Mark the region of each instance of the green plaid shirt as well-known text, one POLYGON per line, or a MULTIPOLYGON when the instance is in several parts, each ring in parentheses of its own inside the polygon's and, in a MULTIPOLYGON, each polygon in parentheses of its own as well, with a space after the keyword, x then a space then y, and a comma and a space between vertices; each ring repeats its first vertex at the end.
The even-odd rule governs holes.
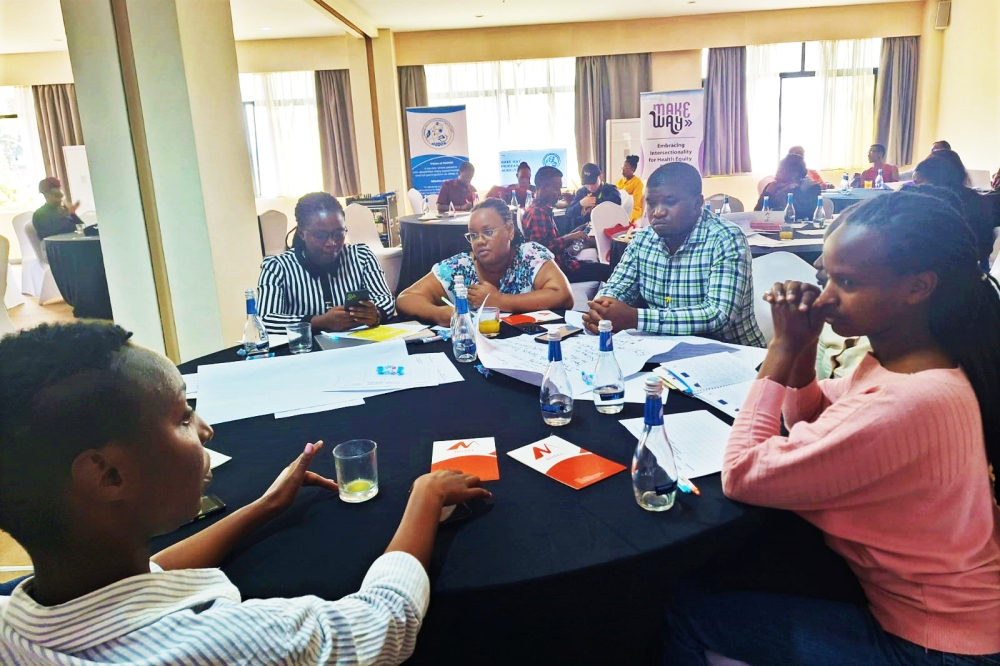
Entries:
POLYGON ((754 317, 751 253, 744 233, 738 226, 723 220, 715 214, 703 211, 702 216, 676 253, 670 254, 664 242, 650 226, 635 234, 614 272, 599 294, 633 305, 642 297, 649 307, 638 309, 638 330, 668 335, 701 335, 727 342, 763 348, 767 345, 754 317))

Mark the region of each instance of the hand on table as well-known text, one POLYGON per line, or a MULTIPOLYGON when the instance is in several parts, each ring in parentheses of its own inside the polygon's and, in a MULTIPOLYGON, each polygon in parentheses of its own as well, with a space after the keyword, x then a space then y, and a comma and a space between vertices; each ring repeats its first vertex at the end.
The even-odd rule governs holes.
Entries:
POLYGON ((496 286, 488 283, 477 283, 468 287, 468 302, 471 309, 478 310, 487 299, 492 307, 500 307, 500 303, 502 295, 499 291, 496 286))
POLYGON ((816 285, 794 281, 788 281, 783 283, 776 283, 771 290, 763 295, 763 299, 771 305, 774 333, 772 344, 794 351, 799 351, 816 344, 824 323, 824 316, 821 308, 812 307, 822 290, 816 285))
POLYGON ((492 497, 492 493, 481 487, 481 480, 476 476, 466 474, 453 470, 439 470, 424 475, 416 479, 411 490, 412 495, 427 496, 440 499, 442 507, 469 501, 473 499, 487 499, 492 497))
POLYGON ((311 322, 314 329, 338 332, 350 330, 358 325, 353 319, 344 306, 338 306, 330 309, 322 315, 318 315, 312 318, 311 322))
POLYGON ((599 321, 604 319, 612 321, 614 332, 638 327, 638 310, 616 299, 608 297, 599 297, 587 303, 591 310, 583 316, 584 326, 589 333, 597 334, 599 321))
POLYGON ((358 325, 364 325, 372 327, 378 326, 380 322, 380 313, 376 306, 370 301, 360 301, 356 304, 352 305, 347 308, 347 313, 350 317, 353 324, 352 328, 358 325))
POLYGON ((333 492, 338 492, 338 485, 333 481, 308 470, 309 466, 316 455, 324 447, 321 440, 314 444, 308 443, 300 456, 283 470, 260 499, 260 502, 273 512, 280 513, 289 507, 295 499, 300 489, 306 486, 317 486, 333 492))

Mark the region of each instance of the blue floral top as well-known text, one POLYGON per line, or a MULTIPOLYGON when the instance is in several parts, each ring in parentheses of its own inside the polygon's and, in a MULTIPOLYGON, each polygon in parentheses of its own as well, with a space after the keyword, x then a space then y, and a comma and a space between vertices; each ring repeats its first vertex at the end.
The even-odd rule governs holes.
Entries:
MULTIPOLYGON (((537 274, 545 264, 554 259, 554 255, 545 247, 533 242, 524 242, 519 247, 498 287, 501 293, 514 295, 532 292, 537 274)), ((435 264, 430 271, 439 281, 450 299, 454 301, 454 275, 459 274, 464 276, 466 286, 480 283, 473 258, 469 251, 451 257, 435 264)))

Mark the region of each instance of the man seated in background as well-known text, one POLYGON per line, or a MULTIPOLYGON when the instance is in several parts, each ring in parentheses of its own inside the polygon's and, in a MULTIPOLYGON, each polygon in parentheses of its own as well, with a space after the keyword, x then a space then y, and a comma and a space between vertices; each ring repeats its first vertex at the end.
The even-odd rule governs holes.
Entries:
POLYGON ((258 304, 260 317, 269 333, 283 335, 288 324, 309 321, 315 331, 345 331, 361 325, 377 326, 395 313, 395 301, 386 283, 384 273, 374 254, 365 244, 348 244, 344 209, 332 195, 322 192, 304 195, 294 208, 297 226, 292 248, 281 254, 263 259, 258 285, 258 304), (366 291, 369 297, 347 307, 346 302, 348 293, 366 291))
POLYGON ((510 205, 512 197, 515 197, 517 205, 525 208, 529 192, 533 197, 537 189, 531 183, 532 174, 530 166, 525 162, 521 162, 517 168, 517 182, 509 186, 495 186, 489 190, 486 198, 499 198, 510 205))
POLYGON ((553 205, 558 201, 562 185, 562 172, 553 167, 543 166, 537 172, 535 178, 537 193, 532 205, 525 212, 521 224, 525 239, 546 247, 553 253, 557 264, 571 282, 605 281, 612 272, 609 265, 597 262, 587 262, 578 260, 572 248, 578 241, 583 244, 581 248, 596 248, 596 241, 581 227, 560 236, 552 210, 553 205))
MULTIPOLYGON (((826 183, 818 171, 807 168, 807 178, 816 184, 820 185, 821 189, 832 189, 833 185, 829 183, 826 183)), ((788 150, 788 155, 796 155, 800 157, 805 161, 805 154, 803 146, 794 146, 788 150)))
POLYGON ((449 212, 449 204, 453 206, 456 211, 470 211, 474 205, 476 193, 470 182, 474 176, 475 168, 470 162, 465 162, 460 166, 458 178, 444 181, 440 187, 437 203, 438 213, 449 212))
POLYGON ((584 165, 581 171, 581 178, 583 185, 575 194, 572 202, 567 209, 562 227, 563 231, 583 226, 590 223, 592 210, 599 204, 608 201, 621 205, 621 198, 617 188, 613 185, 604 183, 601 170, 596 164, 590 163, 584 165))
POLYGON ((622 167, 622 178, 619 179, 616 185, 617 189, 623 190, 633 197, 633 205, 629 220, 632 224, 642 217, 643 209, 643 184, 641 179, 635 175, 639 160, 638 156, 634 155, 630 155, 626 157, 622 167))
POLYGON ((790 152, 779 164, 774 180, 764 188, 754 209, 756 211, 763 210, 765 196, 768 198, 768 205, 771 210, 781 211, 786 207, 788 194, 792 194, 792 199, 797 219, 811 218, 816 206, 818 198, 821 192, 821 186, 806 177, 807 171, 803 157, 790 152))
POLYGON ((0 600, 0 664, 225 664, 250 663, 314 664, 401 663, 411 654, 431 595, 427 570, 443 506, 490 496, 475 476, 442 470, 415 479, 399 528, 386 550, 370 567, 358 592, 333 602, 313 596, 245 600, 218 566, 242 540, 289 508, 304 485, 336 493, 336 483, 307 470, 324 443, 310 444, 259 498, 194 535, 151 556, 150 539, 180 527, 198 515, 203 493, 211 477, 209 456, 203 446, 214 432, 188 405, 183 377, 166 357, 129 342, 130 334, 114 325, 81 323, 55 326, 45 325, 0 340, 0 527, 28 551, 35 573, 0 600))
POLYGON ((880 169, 884 183, 894 183, 900 180, 898 167, 885 162, 887 151, 885 146, 881 144, 873 144, 870 148, 868 155, 868 159, 872 163, 871 167, 860 174, 855 176, 853 183, 854 188, 863 186, 864 182, 870 181, 874 184, 880 169))
POLYGON ((594 334, 601 319, 611 320, 615 331, 631 329, 666 335, 700 335, 736 344, 764 347, 766 343, 754 317, 751 254, 744 232, 736 225, 703 208, 702 181, 700 173, 693 166, 682 163, 668 163, 657 168, 646 182, 645 209, 650 226, 637 231, 611 277, 592 302, 583 320, 587 329, 594 334))
POLYGON ((64 197, 59 179, 50 177, 39 182, 39 191, 44 197, 46 203, 34 212, 32 216, 32 223, 38 236, 41 240, 54 235, 73 232, 78 224, 84 223, 75 213, 81 203, 77 202, 67 206, 63 201, 64 197))

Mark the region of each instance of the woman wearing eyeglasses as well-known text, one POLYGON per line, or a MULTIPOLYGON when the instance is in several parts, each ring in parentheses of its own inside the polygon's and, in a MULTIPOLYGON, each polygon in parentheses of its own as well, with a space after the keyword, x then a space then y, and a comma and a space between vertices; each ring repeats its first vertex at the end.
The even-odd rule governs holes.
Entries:
POLYGON ((297 227, 291 249, 279 255, 267 257, 263 260, 258 286, 259 313, 269 333, 284 334, 287 324, 310 321, 314 330, 343 331, 362 325, 377 326, 394 314, 395 304, 380 265, 371 250, 364 244, 348 244, 344 209, 336 199, 326 192, 306 194, 295 207, 297 227), (371 297, 347 308, 344 304, 348 293, 366 290, 371 297))
POLYGON ((487 199, 473 210, 466 239, 471 243, 471 252, 465 252, 436 263, 427 275, 399 295, 397 305, 400 313, 447 326, 451 322, 452 308, 443 301, 444 297, 453 302, 455 275, 462 275, 468 290, 468 300, 472 308, 477 308, 485 301, 505 312, 519 313, 545 309, 560 309, 572 307, 573 299, 568 280, 553 260, 553 254, 543 246, 525 241, 512 220, 507 205, 499 199, 487 199))

